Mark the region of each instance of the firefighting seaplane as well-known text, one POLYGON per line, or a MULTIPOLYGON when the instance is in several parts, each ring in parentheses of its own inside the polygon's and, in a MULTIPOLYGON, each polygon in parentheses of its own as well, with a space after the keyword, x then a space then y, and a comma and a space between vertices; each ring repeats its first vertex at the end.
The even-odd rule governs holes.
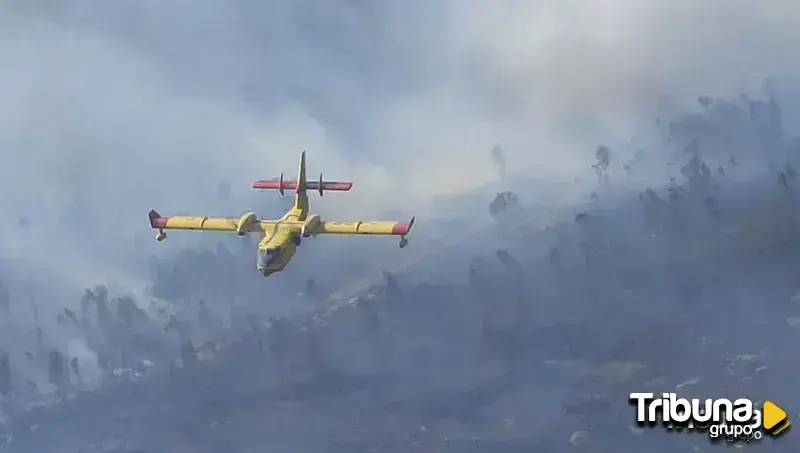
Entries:
POLYGON ((259 220, 254 212, 247 212, 239 218, 222 218, 187 216, 163 216, 154 210, 149 211, 150 227, 158 230, 157 241, 164 241, 167 236, 165 230, 171 229, 179 230, 231 231, 242 237, 253 232, 264 236, 258 244, 257 261, 257 269, 265 277, 284 269, 295 254, 303 239, 322 234, 353 235, 389 235, 400 236, 399 248, 404 248, 408 243, 406 236, 414 225, 414 217, 407 223, 402 223, 387 221, 323 221, 319 214, 309 214, 308 190, 317 191, 322 197, 325 191, 348 191, 353 187, 353 182, 336 182, 323 180, 322 173, 317 181, 307 181, 306 176, 306 166, 305 151, 302 151, 297 180, 284 180, 283 174, 275 180, 257 180, 252 185, 253 189, 270 190, 278 190, 282 196, 286 190, 295 190, 295 204, 278 220, 259 220))

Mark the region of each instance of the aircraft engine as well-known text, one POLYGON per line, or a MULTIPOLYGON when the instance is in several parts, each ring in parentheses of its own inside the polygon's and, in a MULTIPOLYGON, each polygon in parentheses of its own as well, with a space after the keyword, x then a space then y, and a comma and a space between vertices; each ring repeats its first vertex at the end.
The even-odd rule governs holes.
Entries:
POLYGON ((243 214, 237 223, 236 231, 238 236, 243 236, 249 232, 254 224, 258 221, 256 214, 253 212, 248 212, 243 214))
POLYGON ((315 233, 316 229, 320 226, 322 222, 319 214, 313 214, 308 216, 304 223, 301 233, 302 237, 309 237, 315 233))

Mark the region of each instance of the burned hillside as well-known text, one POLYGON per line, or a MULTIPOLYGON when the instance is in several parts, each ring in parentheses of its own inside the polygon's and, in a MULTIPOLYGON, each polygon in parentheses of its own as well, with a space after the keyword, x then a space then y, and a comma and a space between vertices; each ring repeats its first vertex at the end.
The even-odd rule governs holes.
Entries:
MULTIPOLYGON (((101 287, 88 289, 77 310, 38 314, 42 328, 29 334, 37 347, 20 352, 7 345, 9 356, 0 360, 0 388, 5 396, 2 451, 249 451, 265 447, 286 451, 665 451, 712 448, 704 437, 637 429, 627 398, 630 391, 678 391, 692 395, 736 395, 773 399, 791 407, 800 407, 792 381, 798 370, 788 350, 798 336, 797 278, 794 267, 800 252, 797 181, 790 170, 800 164, 775 116, 749 116, 747 99, 711 103, 742 111, 720 124, 713 108, 680 120, 694 128, 668 127, 668 139, 642 152, 605 147, 587 151, 587 171, 597 170, 598 183, 585 203, 563 207, 559 220, 541 229, 526 228, 525 221, 534 215, 520 190, 514 211, 480 212, 491 219, 486 236, 503 227, 502 240, 488 253, 475 254, 466 262, 447 253, 427 258, 458 275, 455 283, 415 274, 414 269, 388 274, 371 287, 343 298, 327 297, 336 289, 298 280, 304 312, 277 316, 259 305, 229 302, 262 298, 253 286, 234 284, 250 252, 225 249, 186 252, 174 262, 160 263, 153 287, 160 297, 152 303, 116 295, 101 287), (675 160, 673 177, 632 189, 624 164, 639 172, 666 165, 675 160), (83 339, 88 353, 78 354, 55 341, 65 335, 83 339), (754 147, 727 153, 724 142, 739 142, 745 133, 754 147)), ((791 435, 758 446, 765 451, 797 450, 798 443, 791 435)), ((481 192, 488 206, 494 194, 481 192)))

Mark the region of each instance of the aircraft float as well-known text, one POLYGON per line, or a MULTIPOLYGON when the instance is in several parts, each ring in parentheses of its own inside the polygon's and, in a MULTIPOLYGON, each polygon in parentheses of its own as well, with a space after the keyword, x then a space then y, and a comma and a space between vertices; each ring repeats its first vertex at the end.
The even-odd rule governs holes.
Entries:
POLYGON ((254 232, 263 236, 258 245, 257 258, 257 270, 265 277, 284 269, 295 254, 303 239, 322 234, 351 235, 389 235, 400 236, 399 248, 404 248, 408 242, 406 236, 414 225, 414 217, 407 223, 384 221, 323 221, 319 214, 309 214, 308 190, 317 191, 322 197, 325 191, 349 191, 354 186, 352 182, 324 181, 321 173, 317 181, 307 181, 306 176, 306 166, 305 151, 302 151, 297 180, 284 180, 282 173, 276 180, 257 180, 252 185, 253 189, 268 190, 278 190, 282 196, 286 190, 295 190, 295 204, 280 219, 270 220, 259 220, 254 212, 247 212, 238 218, 222 218, 187 216, 163 216, 153 209, 149 213, 150 227, 158 230, 156 239, 159 243, 167 238, 166 230, 196 230, 234 232, 240 237, 254 232))

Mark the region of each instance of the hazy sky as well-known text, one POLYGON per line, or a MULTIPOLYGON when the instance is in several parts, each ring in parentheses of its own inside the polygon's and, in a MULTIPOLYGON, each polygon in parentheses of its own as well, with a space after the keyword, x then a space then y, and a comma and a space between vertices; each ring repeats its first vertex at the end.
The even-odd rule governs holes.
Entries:
POLYGON ((640 124, 651 123, 665 96, 677 104, 693 102, 698 94, 732 95, 757 89, 766 76, 774 76, 778 87, 789 87, 798 73, 794 46, 800 35, 794 23, 800 4, 789 1, 558 1, 396 0, 370 1, 120 0, 0 0, 0 178, 0 199, 8 213, 1 226, 0 256, 33 255, 32 266, 57 267, 62 279, 84 282, 109 273, 126 274, 120 258, 139 246, 143 257, 152 250, 145 214, 152 206, 163 212, 237 215, 247 207, 250 180, 294 171, 300 149, 308 148, 311 171, 357 182, 353 194, 324 200, 328 210, 343 216, 425 206, 431 194, 460 192, 494 177, 489 150, 496 142, 505 145, 511 170, 559 180, 588 170, 594 145, 610 140, 625 140, 640 124), (234 199, 242 200, 242 208, 225 206, 215 199, 218 181, 230 180, 234 199), (15 225, 20 214, 32 219, 27 234, 15 225), (96 256, 105 257, 99 269, 96 256))

